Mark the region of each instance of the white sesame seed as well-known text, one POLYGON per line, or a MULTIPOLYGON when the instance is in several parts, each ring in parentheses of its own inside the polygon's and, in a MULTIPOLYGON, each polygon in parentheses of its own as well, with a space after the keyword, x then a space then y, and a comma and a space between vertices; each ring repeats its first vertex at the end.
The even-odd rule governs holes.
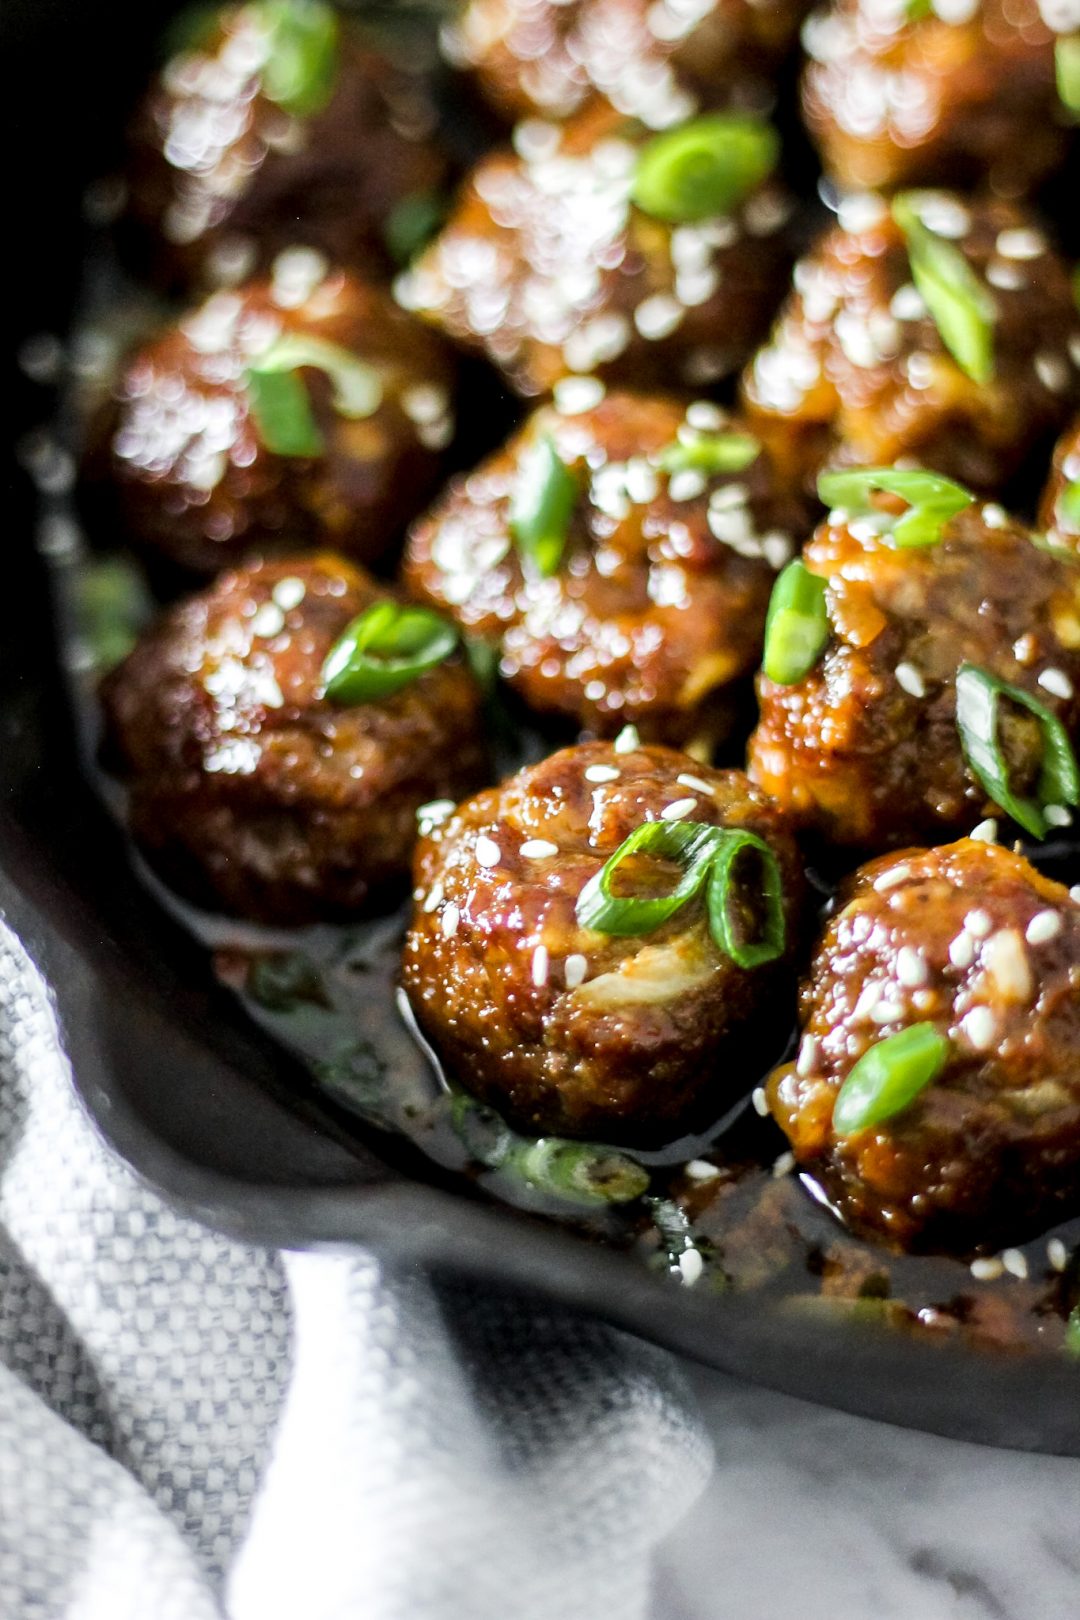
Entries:
POLYGON ((816 1037, 808 1034, 803 1040, 801 1044, 796 1065, 796 1071, 801 1077, 813 1073, 818 1061, 819 1053, 819 1043, 816 1037))
POLYGON ((872 1018, 875 1009, 883 994, 883 987, 878 981, 872 981, 864 985, 853 1009, 852 1016, 854 1020, 872 1018))
POLYGON ((1008 524, 1008 515, 1004 508, 994 503, 988 503, 983 506, 981 512, 982 521, 986 527, 997 530, 1005 528, 1008 524))
POLYGON ((533 839, 525 841, 520 847, 519 855, 528 860, 533 860, 549 858, 558 854, 558 846, 550 841, 542 839, 533 839))
POLYGON ((485 868, 491 868, 497 866, 501 859, 501 851, 498 844, 487 835, 480 835, 477 839, 475 847, 475 854, 478 864, 485 868))
POLYGON ((989 284, 1002 290, 1016 291, 1026 287, 1028 279, 1026 274, 1016 263, 995 258, 990 261, 985 270, 986 279, 989 284))
POLYGON ((918 201, 918 213, 924 225, 935 234, 952 239, 960 239, 971 230, 971 216, 965 207, 947 195, 930 192, 923 195, 918 201))
POLYGON ((531 964, 531 974, 533 985, 540 989, 547 984, 549 972, 549 953, 547 947, 541 945, 536 947, 533 953, 531 964))
POLYGON ((1018 638, 1013 645, 1013 656, 1023 665, 1028 667, 1033 661, 1039 649, 1036 640, 1029 631, 1018 638))
POLYGON ((425 913, 432 913, 442 904, 444 893, 443 883, 437 879, 427 894, 422 908, 425 913))
POLYGON ((983 964, 1002 999, 1025 1003, 1030 998, 1033 987, 1031 971, 1023 941, 1016 929, 1001 929, 988 938, 983 950, 983 964))
POLYGON ((949 949, 949 957, 952 964, 957 968, 963 970, 970 966, 974 959, 975 949, 975 942, 973 937, 964 930, 952 940, 949 949))
POLYGON ((1047 242, 1040 232, 1029 228, 1013 228, 999 232, 995 244, 996 252, 1003 258, 1023 260, 1039 257, 1046 251, 1047 242))
POLYGON ((692 788, 706 794, 711 794, 713 790, 710 785, 700 778, 690 773, 680 773, 676 779, 679 784, 692 788))
POLYGON ((895 673, 899 685, 909 694, 920 699, 926 696, 926 687, 921 673, 911 662, 902 662, 896 666, 895 673))
POLYGON ((694 1159, 684 1164, 684 1173, 689 1179, 697 1181, 705 1181, 717 1178, 720 1173, 719 1167, 704 1159, 694 1159))
POLYGON ((1050 392, 1063 393, 1071 385, 1071 376, 1068 364, 1063 355, 1052 351, 1042 351, 1035 356, 1034 367, 1037 377, 1050 392))
POLYGON ((1071 825, 1073 818, 1070 810, 1063 806, 1052 804, 1044 806, 1043 813, 1047 824, 1052 827, 1066 827, 1071 825))
POLYGON ((696 798, 683 798, 666 805, 660 812, 660 819, 670 822, 685 818, 696 808, 697 802, 696 798))
POLYGON ((566 958, 564 969, 564 976, 566 988, 570 990, 577 989, 584 981, 588 968, 587 958, 582 953, 573 953, 566 958))
POLYGON ((884 221, 887 211, 885 205, 879 197, 872 192, 850 193, 841 200, 838 207, 838 220, 843 230, 855 233, 872 228, 884 221))
POLYGON ((285 623, 284 613, 279 605, 272 600, 261 605, 252 619, 251 626, 253 634, 262 637, 273 637, 280 633, 285 623))
POLYGON ((993 926, 992 919, 987 912, 981 909, 974 909, 964 917, 964 927, 966 931, 977 938, 984 938, 991 933, 993 926))
POLYGON ((640 747, 640 738, 637 728, 631 723, 622 728, 615 740, 613 746, 615 753, 622 754, 633 752, 640 747))
POLYGON ((697 1249, 689 1248, 678 1257, 677 1263, 683 1285, 688 1287, 692 1286, 699 1280, 703 1273, 704 1267, 702 1256, 697 1249))
POLYGON ((594 783, 607 783, 619 779, 620 773, 618 769, 608 766, 597 764, 586 768, 583 774, 586 781, 594 783))
POLYGON ((876 892, 884 892, 906 881, 911 875, 910 866, 902 862, 901 864, 885 871, 875 881, 873 886, 876 892))
POLYGON ((896 963, 897 976, 901 984, 910 988, 916 988, 926 983, 928 979, 928 967, 925 959, 921 952, 910 946, 903 946, 897 954, 896 963))
POLYGON ((687 408, 685 418, 687 425, 696 431, 708 433, 720 431, 725 426, 725 417, 720 408, 711 402, 702 400, 691 403, 687 408))
POLYGON ((460 920, 460 908, 452 902, 445 907, 440 919, 440 928, 444 937, 450 938, 456 935, 460 920))
POLYGON ((759 1085, 752 1091, 752 1104, 757 1114, 762 1117, 769 1117, 769 1108, 765 1088, 759 1085))
POLYGON ((986 818, 973 828, 969 835, 970 839, 990 843, 996 842, 998 833, 998 824, 995 818, 986 818))
POLYGON ((292 575, 281 580, 272 588, 272 598, 279 608, 286 612, 296 607, 303 601, 306 594, 306 588, 304 582, 299 578, 292 575))
POLYGON ((872 1022, 880 1026, 902 1019, 904 1014, 903 1002, 883 997, 871 1008, 870 1017, 872 1022))
POLYGON ((562 415, 569 416, 583 413, 592 409, 601 403, 605 396, 605 385, 597 378, 585 376, 565 377, 554 386, 553 397, 556 410, 562 415))
POLYGON ((772 1167, 772 1176, 777 1179, 784 1177, 792 1172, 795 1166, 795 1158, 793 1152, 787 1151, 778 1156, 772 1167))
POLYGON ((1052 1269, 1059 1273, 1064 1271, 1068 1263, 1068 1251, 1064 1242, 1058 1236, 1049 1240, 1047 1244, 1047 1258, 1052 1269))
POLYGON ((960 1027, 974 1049, 978 1051, 986 1051, 993 1045, 997 1035, 997 1021, 991 1008, 978 1004, 970 1010, 960 1022, 960 1027))
POLYGON ((890 304, 890 312, 896 320, 906 321, 921 319, 927 312, 927 307, 922 297, 913 284, 907 283, 899 288, 892 298, 890 304))
POLYGON ((1025 1255, 1018 1248, 1012 1247, 1002 1251, 1001 1258, 1004 1269, 1017 1278, 1025 1280, 1028 1276, 1028 1265, 1025 1255))
POLYGON ((638 305, 634 313, 634 322, 640 334, 648 340, 662 339, 675 330, 685 317, 685 307, 675 298, 667 294, 659 293, 648 298, 638 305))
POLYGON ((1038 945, 1050 941, 1061 932, 1062 920, 1060 914, 1052 910, 1044 910, 1033 917, 1026 928, 1025 937, 1029 944, 1038 945))
POLYGON ((417 819, 423 822, 429 823, 433 826, 448 818, 456 808, 454 800, 443 798, 421 805, 416 812, 417 819))
POLYGON ((1001 1260, 996 1257, 981 1257, 972 1261, 970 1265, 971 1274, 979 1281, 994 1281, 1002 1275, 1004 1268, 1001 1260))
POLYGON ((1043 670, 1038 677, 1038 684, 1051 694, 1065 700, 1071 699, 1074 694, 1073 684, 1067 675, 1058 668, 1051 667, 1043 670))
POLYGON ((706 490, 708 481, 704 473, 693 469, 685 469, 671 473, 668 485, 668 493, 671 500, 678 503, 694 500, 701 496, 706 490))

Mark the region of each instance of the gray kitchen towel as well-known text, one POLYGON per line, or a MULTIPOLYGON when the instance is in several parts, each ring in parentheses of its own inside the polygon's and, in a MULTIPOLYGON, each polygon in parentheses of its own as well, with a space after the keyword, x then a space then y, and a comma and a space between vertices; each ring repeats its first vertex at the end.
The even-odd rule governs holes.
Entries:
POLYGON ((647 1614, 650 1551, 695 1500, 709 1473, 710 1450, 672 1359, 606 1327, 382 1267, 368 1254, 284 1255, 239 1245, 173 1213, 101 1145, 75 1098, 45 984, 13 935, 0 923, 0 1620, 580 1620, 647 1614))

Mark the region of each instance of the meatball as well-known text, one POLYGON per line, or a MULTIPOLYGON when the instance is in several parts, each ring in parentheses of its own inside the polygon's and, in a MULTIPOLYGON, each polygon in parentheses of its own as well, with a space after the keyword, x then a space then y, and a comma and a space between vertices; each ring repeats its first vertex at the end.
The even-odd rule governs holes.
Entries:
MULTIPOLYGON (((645 1141, 672 1134, 688 1117, 747 1092, 761 1068, 761 1040, 776 1032, 776 998, 786 984, 802 888, 796 849, 777 812, 739 771, 713 771, 668 748, 640 747, 631 736, 614 745, 591 743, 569 748, 468 801, 421 839, 415 862, 417 903, 404 954, 404 983, 420 1026, 454 1077, 530 1132, 645 1141), (766 862, 779 880, 781 923, 773 959, 745 968, 716 944, 708 923, 702 888, 649 933, 618 936, 579 923, 576 907, 585 888, 630 834, 647 822, 663 827, 680 819, 713 828, 744 829, 767 847, 732 866, 735 906, 757 915, 766 862)), ((639 853, 612 881, 637 894, 671 893, 676 869, 671 861, 639 853)))
MULTIPOLYGON (((780 298, 787 257, 783 227, 791 213, 788 196, 764 173, 776 158, 770 127, 757 120, 740 122, 758 179, 746 191, 720 163, 718 182, 733 200, 711 215, 678 222, 649 213, 633 198, 642 194, 651 208, 664 207, 640 178, 654 179, 658 138, 606 107, 582 114, 564 129, 526 124, 517 131, 518 151, 498 151, 479 162, 440 235, 396 282, 398 299, 466 346, 486 353, 520 395, 544 394, 563 376, 579 372, 642 387, 702 386, 732 371, 748 356, 780 298)), ((711 121, 699 121, 685 138, 707 144, 718 129, 711 121)))
POLYGON ((212 586, 169 610, 106 681, 102 692, 107 724, 106 756, 128 782, 131 831, 153 864, 178 891, 205 905, 271 923, 301 923, 353 913, 384 892, 403 885, 416 836, 416 810, 427 802, 473 789, 485 774, 480 694, 465 665, 454 655, 386 696, 361 702, 333 701, 325 692, 323 661, 349 624, 388 595, 347 562, 330 555, 264 562, 223 575, 212 586))
POLYGON ((341 271, 329 272, 318 254, 295 249, 277 258, 272 279, 216 295, 135 351, 123 370, 109 415, 110 468, 126 526, 135 542, 195 573, 213 573, 251 549, 329 544, 369 562, 385 553, 432 488, 452 429, 449 362, 436 338, 396 308, 386 294, 341 271), (283 423, 276 392, 263 396, 268 387, 287 390, 283 423))
POLYGON ((424 80, 362 45, 352 26, 319 0, 257 2, 196 14, 199 25, 153 81, 137 111, 129 133, 130 213, 159 278, 174 287, 229 285, 268 266, 277 253, 300 242, 351 268, 388 270, 387 236, 397 207, 432 195, 445 178, 446 166, 431 138, 437 120, 424 80))
POLYGON ((774 571, 786 561, 809 523, 805 505, 782 490, 766 455, 736 419, 704 400, 685 406, 665 397, 612 393, 591 379, 572 379, 560 386, 554 406, 541 407, 507 445, 474 472, 453 482, 431 513, 412 527, 403 575, 412 594, 451 614, 465 631, 499 650, 502 675, 535 711, 567 715, 594 734, 612 734, 629 721, 657 740, 700 743, 705 752, 730 721, 732 686, 757 667, 774 571), (545 453, 570 475, 562 554, 548 574, 515 542, 514 505, 545 453))
POLYGON ((678 0, 507 0, 470 0, 458 19, 443 29, 444 48, 453 64, 473 70, 488 101, 509 120, 530 115, 561 120, 597 98, 653 127, 664 127, 702 106, 761 103, 769 93, 763 80, 787 55, 812 0, 780 0, 764 6, 751 0, 707 0, 689 7, 678 0))
MULTIPOLYGON (((1043 493, 1039 514, 1041 526, 1053 543, 1066 547, 1074 553, 1080 553, 1080 418, 1076 418, 1056 445, 1050 478, 1043 493)), ((1076 349, 1080 355, 1080 343, 1076 349)))
MULTIPOLYGON (((879 531, 883 510, 859 518, 837 509, 807 545, 802 561, 809 574, 823 580, 823 651, 806 673, 785 685, 763 673, 759 678, 760 719, 749 745, 749 773, 793 818, 835 844, 880 849, 969 831, 985 817, 1000 814, 999 804, 969 763, 957 721, 957 674, 965 665, 1023 694, 1072 737, 1080 724, 1080 573, 995 506, 972 505, 944 524, 938 543, 904 548, 879 531)), ((995 740, 1003 755, 1006 785, 1019 801, 1039 792, 1046 742, 1039 716, 1007 693, 999 698, 995 740)), ((1051 826, 1069 823, 1067 806, 1050 803, 1041 814, 1051 826)))
POLYGON ((856 1230, 883 1235, 898 1247, 967 1250, 1018 1241, 1080 1208, 1080 909, 1063 886, 1041 875, 1025 859, 997 845, 965 839, 942 848, 907 850, 859 870, 826 928, 801 993, 801 1043, 796 1062, 775 1072, 766 1089, 771 1111, 787 1135, 798 1163, 819 1181, 840 1215, 856 1230), (837 1097, 856 1064, 881 1046, 860 1106, 850 1094, 865 1084, 865 1063, 838 1109, 837 1097), (894 1083, 907 1071, 901 1092, 879 1089, 883 1071, 894 1083), (888 1049, 882 1045, 921 1025, 888 1049))
POLYGON ((814 14, 803 31, 809 59, 803 79, 803 114, 828 172, 843 186, 889 189, 914 183, 976 184, 985 180, 998 194, 1021 195, 1063 160, 1066 148, 1065 122, 1055 86, 1054 33, 1043 14, 1051 12, 1054 0, 980 0, 936 7, 878 0, 836 0, 814 14))
POLYGON ((755 429, 772 444, 793 479, 808 481, 823 463, 881 465, 909 457, 989 494, 998 491, 1042 437, 1056 431, 1080 396, 1080 322, 1064 265, 1029 213, 999 201, 969 202, 949 193, 911 193, 893 210, 875 196, 855 195, 840 206, 840 221, 795 268, 793 290, 768 342, 746 370, 742 392, 755 429), (951 292, 940 326, 914 281, 929 258, 922 284, 929 298, 951 292), (968 354, 951 323, 959 301, 971 321, 959 337, 986 345, 968 354))

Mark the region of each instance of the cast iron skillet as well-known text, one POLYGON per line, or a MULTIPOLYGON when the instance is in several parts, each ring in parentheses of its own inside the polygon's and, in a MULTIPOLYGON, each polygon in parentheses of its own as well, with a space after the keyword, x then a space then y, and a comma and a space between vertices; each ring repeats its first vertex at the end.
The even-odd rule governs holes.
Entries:
MULTIPOLYGON (((1060 1358, 987 1353, 815 1316, 787 1315, 754 1295, 700 1295, 673 1287, 630 1257, 506 1207, 486 1203, 396 1139, 346 1129, 290 1080, 289 1059, 255 1029, 211 977, 205 956, 142 887, 132 870, 123 838, 82 778, 57 659, 50 605, 50 568, 36 546, 33 492, 13 471, 6 480, 5 595, 0 659, 0 905, 50 982, 81 1100, 101 1136, 171 1203, 215 1227, 249 1241, 293 1248, 360 1244, 395 1264, 424 1266, 559 1301, 744 1377, 848 1410, 969 1440, 1080 1456, 1080 1369, 1060 1358)), ((69 0, 6 0, 0 14, 0 40, 8 70, 10 240, 20 286, 17 324, 23 333, 61 328, 76 296, 80 247, 79 199, 86 179, 107 166, 119 107, 142 72, 164 11, 127 1, 104 12, 69 0)), ((49 402, 17 378, 18 414, 25 429, 47 414, 49 402)))

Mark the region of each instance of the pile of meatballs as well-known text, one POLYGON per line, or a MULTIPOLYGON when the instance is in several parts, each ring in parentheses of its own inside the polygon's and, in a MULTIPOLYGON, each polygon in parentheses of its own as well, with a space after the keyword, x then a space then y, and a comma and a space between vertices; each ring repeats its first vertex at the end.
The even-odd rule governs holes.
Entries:
POLYGON ((102 686, 105 764, 125 782, 132 835, 163 880, 202 907, 279 927, 368 917, 412 896, 401 978, 418 1025, 454 1081, 527 1132, 654 1147, 706 1126, 757 1088, 807 1182, 853 1232, 896 1248, 970 1255, 1025 1240, 1080 1209, 1080 898, 1038 869, 1039 848, 1069 837, 1080 785, 1080 320, 1053 199, 1075 161, 1080 101, 1080 4, 1063 0, 464 0, 443 27, 437 75, 389 56, 321 0, 258 0, 199 15, 158 72, 131 121, 122 251, 179 311, 127 357, 90 435, 85 477, 165 599, 160 615, 102 686), (535 739, 528 767, 496 780, 493 703, 535 739), (471 167, 447 128, 483 132, 471 167), (836 878, 827 907, 807 870, 836 878))

